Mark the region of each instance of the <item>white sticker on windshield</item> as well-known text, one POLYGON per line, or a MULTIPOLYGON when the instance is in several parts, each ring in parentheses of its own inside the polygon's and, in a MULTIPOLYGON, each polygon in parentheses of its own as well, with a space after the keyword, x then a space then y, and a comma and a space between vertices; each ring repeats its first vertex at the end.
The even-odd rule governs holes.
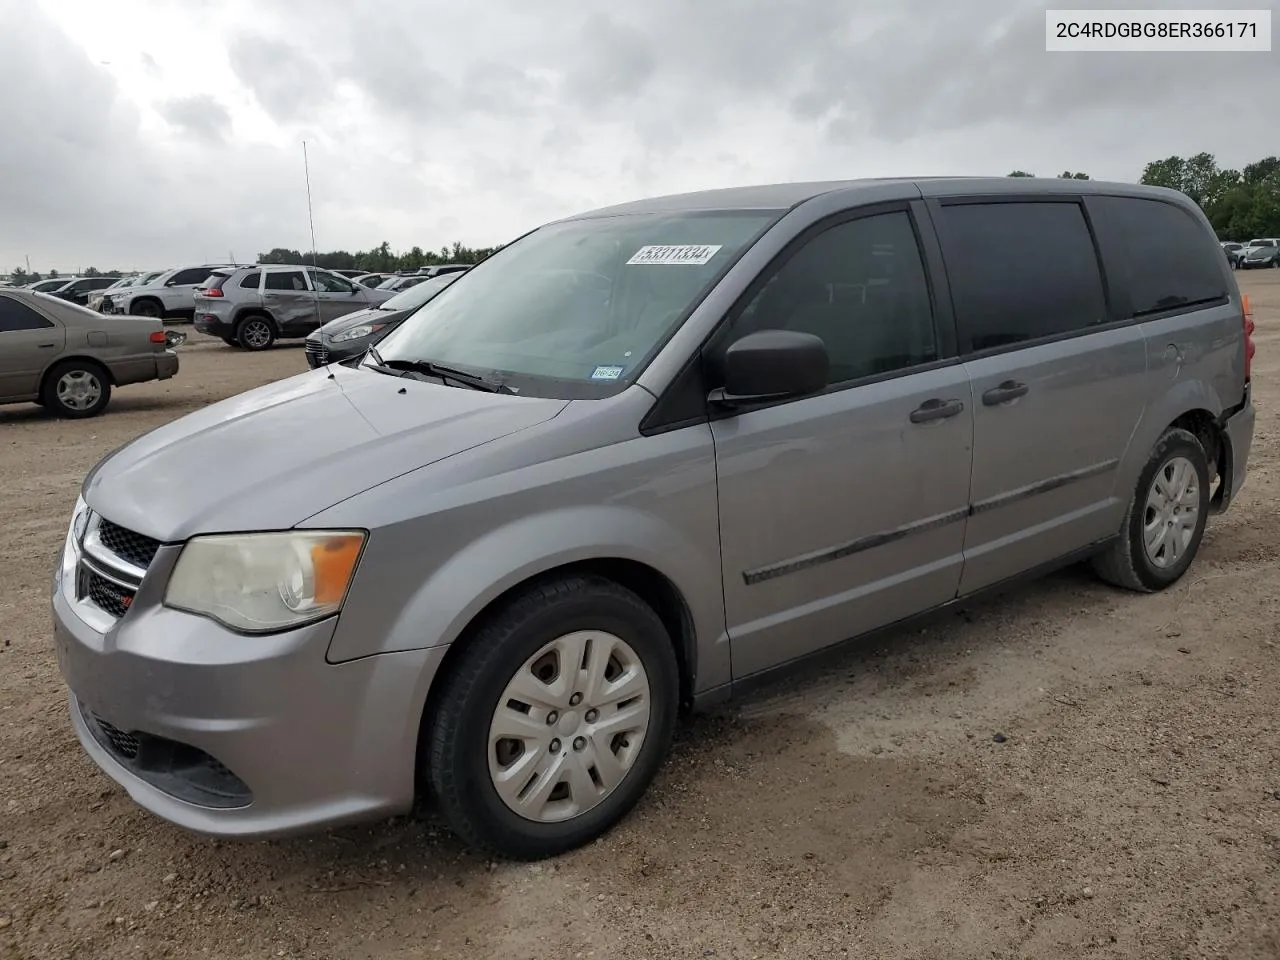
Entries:
POLYGON ((703 265, 709 262, 720 249, 722 245, 696 245, 648 245, 641 248, 627 261, 627 265, 643 265, 647 264, 666 265, 703 265))
POLYGON ((623 371, 624 367, 619 365, 611 365, 609 366, 597 366, 593 371, 591 375, 591 379, 602 380, 614 380, 618 379, 623 371))

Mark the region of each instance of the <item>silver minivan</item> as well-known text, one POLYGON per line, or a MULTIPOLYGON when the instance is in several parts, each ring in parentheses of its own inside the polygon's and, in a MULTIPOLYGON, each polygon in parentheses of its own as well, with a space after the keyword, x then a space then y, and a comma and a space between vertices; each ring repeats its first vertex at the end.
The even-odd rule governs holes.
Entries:
POLYGON ((471 270, 357 361, 320 368, 213 405, 148 433, 99 462, 84 482, 53 583, 53 625, 75 731, 88 754, 145 808, 189 829, 226 836, 277 835, 405 812, 428 795, 466 842, 506 857, 535 858, 563 852, 607 830, 637 802, 662 762, 681 708, 702 707, 832 646, 1028 575, 1087 558, 1108 582, 1142 592, 1174 584, 1193 562, 1209 515, 1226 509, 1242 486, 1255 422, 1249 386, 1252 319, 1203 213, 1185 195, 1164 189, 1084 181, 993 178, 855 181, 738 188, 655 199, 590 212, 535 229, 471 270))

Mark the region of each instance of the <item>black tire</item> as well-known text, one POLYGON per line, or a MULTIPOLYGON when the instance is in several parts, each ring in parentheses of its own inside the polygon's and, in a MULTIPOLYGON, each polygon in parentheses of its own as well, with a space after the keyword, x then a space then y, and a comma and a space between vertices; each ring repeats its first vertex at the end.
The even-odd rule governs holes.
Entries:
POLYGON ((131 305, 130 314, 137 316, 158 319, 162 319, 164 312, 162 304, 153 299, 143 299, 131 305))
POLYGON ((42 386, 40 404, 55 415, 68 419, 83 419, 98 415, 106 406, 111 396, 111 383, 106 371, 94 362, 81 360, 71 360, 57 364, 47 374, 42 386), (81 381, 87 389, 96 390, 96 400, 83 400, 78 402, 62 392, 65 378, 81 381))
POLYGON ((268 349, 275 343, 276 333, 273 322, 265 316, 260 314, 251 314, 241 319, 236 326, 235 341, 237 345, 246 350, 253 351, 260 351, 268 349))
POLYGON ((1093 560, 1094 571, 1105 581, 1126 589, 1147 593, 1163 590, 1181 578, 1194 560, 1202 540, 1209 512, 1210 490, 1210 474, 1205 450, 1196 435, 1182 429, 1170 428, 1159 440, 1140 476, 1124 520, 1119 539, 1093 560), (1176 457, 1185 458, 1194 468, 1199 491, 1198 511, 1190 539, 1180 557, 1168 566, 1157 566, 1148 555, 1144 542, 1143 531, 1147 518, 1147 499, 1155 478, 1176 457))
POLYGON ((519 860, 534 860, 556 855, 590 842, 624 817, 644 793, 666 756, 677 719, 679 676, 672 640, 655 612, 631 591, 599 576, 571 576, 544 581, 516 597, 482 623, 439 688, 424 743, 430 788, 453 830, 470 846, 496 856, 519 860), (558 822, 535 821, 518 815, 501 799, 490 778, 488 735, 494 708, 516 671, 546 643, 572 632, 587 629, 604 630, 625 641, 637 655, 649 679, 650 712, 648 730, 633 763, 612 793, 586 812, 558 822))

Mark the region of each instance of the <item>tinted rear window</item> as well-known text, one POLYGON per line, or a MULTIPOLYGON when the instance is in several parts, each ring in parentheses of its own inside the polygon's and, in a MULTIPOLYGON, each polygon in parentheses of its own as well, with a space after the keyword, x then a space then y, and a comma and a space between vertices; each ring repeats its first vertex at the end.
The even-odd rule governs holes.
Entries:
POLYGON ((1131 303, 1131 315, 1137 317, 1221 299, 1228 295, 1221 257, 1213 252, 1215 240, 1202 224, 1178 206, 1160 201, 1133 197, 1098 197, 1090 199, 1090 209, 1107 253, 1109 273, 1114 271, 1127 286, 1131 303))
POLYGON ((243 288, 256 289, 260 286, 260 282, 261 276, 260 272, 251 272, 244 275, 239 282, 239 286, 243 288))
POLYGON ((1107 321, 1106 303, 1096 252, 1081 206, 1075 202, 1026 202, 958 204, 942 207, 937 222, 962 343, 976 351, 1081 330, 1107 321))
POLYGON ((16 299, 0 295, 0 333, 50 328, 53 324, 25 304, 16 299))

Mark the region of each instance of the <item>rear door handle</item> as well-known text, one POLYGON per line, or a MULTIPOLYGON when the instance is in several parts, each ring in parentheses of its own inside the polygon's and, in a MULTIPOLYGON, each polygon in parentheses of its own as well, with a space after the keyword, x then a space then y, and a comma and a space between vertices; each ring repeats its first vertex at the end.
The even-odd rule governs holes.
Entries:
POLYGON ((38 349, 52 349, 56 347, 56 343, 43 343, 38 345, 38 349))
POLYGON ((983 405, 990 406, 999 405, 1021 397, 1028 393, 1029 389, 1026 384, 1013 380, 1006 380, 994 388, 988 390, 982 394, 983 405))
POLYGON ((909 418, 912 423, 922 423, 949 418, 957 415, 963 411, 965 405, 959 400, 944 400, 935 398, 926 401, 910 413, 909 418))

